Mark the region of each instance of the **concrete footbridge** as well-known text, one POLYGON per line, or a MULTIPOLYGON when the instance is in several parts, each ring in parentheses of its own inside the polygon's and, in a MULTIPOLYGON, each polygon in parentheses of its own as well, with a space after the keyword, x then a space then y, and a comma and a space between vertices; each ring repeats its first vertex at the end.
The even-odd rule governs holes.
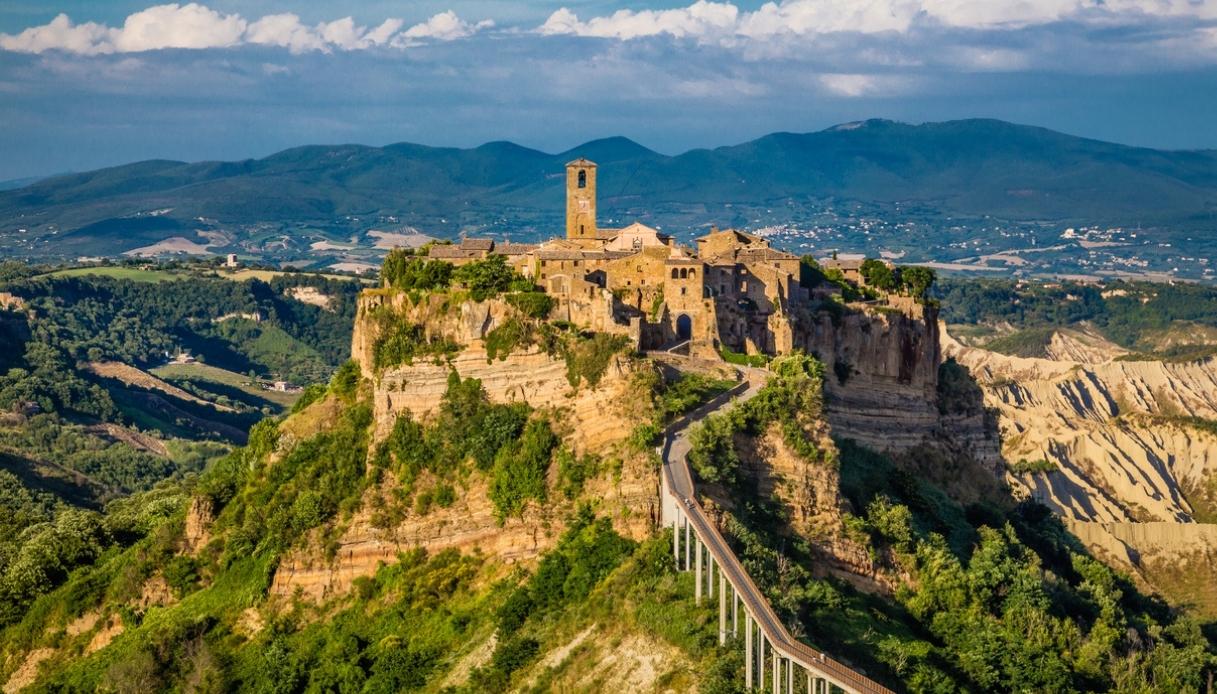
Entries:
POLYGON ((768 682, 774 694, 828 694, 835 688, 853 694, 894 694, 889 689, 792 637, 760 590, 751 579, 721 534, 705 513, 698 500, 687 458, 691 445, 688 436, 690 427, 717 410, 728 408, 754 397, 764 385, 768 373, 759 369, 741 369, 742 382, 671 425, 659 450, 662 458, 662 523, 673 530, 673 553, 678 569, 695 573, 695 601, 718 599, 719 643, 724 644, 730 639, 741 641, 745 651, 745 684, 748 689, 763 689, 768 682))

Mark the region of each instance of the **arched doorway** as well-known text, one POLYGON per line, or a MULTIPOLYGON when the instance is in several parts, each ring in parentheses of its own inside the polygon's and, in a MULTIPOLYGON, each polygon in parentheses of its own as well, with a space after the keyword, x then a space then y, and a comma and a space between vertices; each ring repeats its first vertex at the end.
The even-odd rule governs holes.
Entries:
POLYGON ((691 339, 692 331, 692 323, 691 319, 688 315, 682 314, 677 317, 676 324, 676 330, 678 339, 682 341, 691 339))

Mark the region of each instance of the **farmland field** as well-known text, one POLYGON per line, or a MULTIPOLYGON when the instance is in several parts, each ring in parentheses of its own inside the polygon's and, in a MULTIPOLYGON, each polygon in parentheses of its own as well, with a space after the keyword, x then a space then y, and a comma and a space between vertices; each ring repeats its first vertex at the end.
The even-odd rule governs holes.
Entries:
POLYGON ((202 363, 192 363, 188 364, 171 364, 151 369, 150 372, 159 377, 171 382, 182 380, 197 382, 205 387, 207 383, 218 384, 241 391, 255 399, 267 400, 284 409, 289 409, 299 396, 299 393, 288 393, 265 390, 249 384, 249 377, 235 372, 202 363))

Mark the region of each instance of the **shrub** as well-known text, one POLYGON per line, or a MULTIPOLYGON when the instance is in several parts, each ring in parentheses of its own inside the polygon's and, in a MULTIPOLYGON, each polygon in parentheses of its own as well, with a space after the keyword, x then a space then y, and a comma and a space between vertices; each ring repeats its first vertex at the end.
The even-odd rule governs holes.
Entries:
POLYGON ((508 294, 506 298, 508 302, 526 316, 536 319, 546 319, 555 304, 554 299, 544 292, 535 291, 508 294))
POLYGON ((443 261, 430 261, 413 254, 412 250, 404 249, 394 249, 387 255, 382 268, 381 276, 389 286, 406 291, 429 291, 449 288, 454 269, 453 264, 443 261))
POLYGON ((518 442, 513 446, 500 449, 495 459, 489 495, 495 506, 496 516, 501 523, 507 516, 520 514, 529 499, 544 500, 546 495, 545 474, 558 441, 546 420, 535 419, 528 422, 518 442))
POLYGON ((533 343, 533 328, 527 321, 512 316, 487 334, 485 340, 485 346, 488 363, 497 358, 504 361, 514 350, 533 343))
POLYGON ((415 357, 430 356, 450 356, 459 350, 459 345, 443 337, 427 336, 423 326, 403 322, 387 312, 382 314, 381 329, 373 346, 373 367, 378 370, 401 364, 412 364, 415 357))
POLYGON ((361 378, 361 373, 358 363, 353 360, 348 360, 341 365, 332 378, 330 387, 333 392, 341 397, 348 399, 354 396, 361 378))
POLYGON ((602 333, 597 333, 588 338, 576 338, 573 344, 567 344, 563 349, 567 370, 567 379, 571 386, 577 388, 581 382, 586 382, 588 386, 593 388, 598 385, 614 355, 621 353, 627 343, 627 337, 602 333))
POLYGON ((516 288, 523 290, 531 290, 533 285, 507 265, 505 256, 497 254, 457 267, 453 273, 453 279, 465 287, 474 301, 482 301, 516 288))

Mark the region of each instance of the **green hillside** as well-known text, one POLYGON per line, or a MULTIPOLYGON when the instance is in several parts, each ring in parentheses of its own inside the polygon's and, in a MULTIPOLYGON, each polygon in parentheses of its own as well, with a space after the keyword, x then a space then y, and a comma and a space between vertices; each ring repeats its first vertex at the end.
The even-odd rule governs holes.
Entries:
POLYGON ((795 219, 816 201, 856 202, 867 205, 894 205, 943 222, 952 215, 987 215, 1012 220, 1076 220, 1080 223, 1198 228, 1212 225, 1217 204, 1217 153, 1210 151, 1163 151, 1106 143, 993 120, 970 120, 916 125, 874 120, 804 134, 777 133, 743 144, 665 156, 622 137, 594 141, 560 154, 548 154, 500 141, 471 149, 439 148, 404 143, 380 147, 352 145, 298 147, 258 160, 195 163, 152 161, 48 178, 16 190, 0 191, 0 234, 19 252, 35 255, 112 254, 175 236, 195 239, 195 231, 246 229, 245 234, 265 233, 254 225, 280 225, 290 235, 310 223, 338 240, 392 219, 445 235, 467 228, 543 232, 558 228, 562 207, 563 163, 578 155, 599 161, 602 218, 640 217, 657 224, 699 225, 745 223, 786 207, 795 219))

